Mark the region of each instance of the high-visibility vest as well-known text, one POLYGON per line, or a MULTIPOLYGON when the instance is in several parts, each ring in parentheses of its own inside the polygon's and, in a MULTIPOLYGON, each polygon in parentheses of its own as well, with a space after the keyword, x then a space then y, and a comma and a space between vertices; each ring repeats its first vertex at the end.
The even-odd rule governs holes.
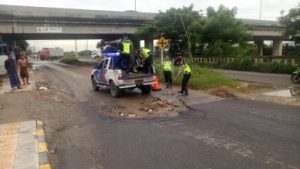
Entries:
POLYGON ((171 71, 172 69, 172 62, 170 61, 164 61, 163 64, 163 70, 166 71, 171 71))
POLYGON ((185 64, 184 70, 184 74, 188 74, 191 73, 191 70, 188 64, 185 64))
POLYGON ((126 40, 122 42, 123 50, 124 53, 130 54, 131 50, 130 51, 131 46, 131 42, 128 40, 126 40))
POLYGON ((151 50, 146 48, 144 48, 142 52, 144 53, 142 54, 146 57, 144 58, 148 58, 150 56, 151 50))

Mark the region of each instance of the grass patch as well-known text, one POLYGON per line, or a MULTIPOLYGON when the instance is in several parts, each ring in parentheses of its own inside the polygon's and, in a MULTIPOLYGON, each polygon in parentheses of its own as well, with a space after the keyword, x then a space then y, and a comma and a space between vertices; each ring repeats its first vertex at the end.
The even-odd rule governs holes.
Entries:
MULTIPOLYGON (((234 87, 237 85, 237 82, 230 78, 224 75, 209 68, 202 67, 198 64, 189 63, 192 73, 191 78, 189 82, 189 86, 196 89, 207 89, 219 87, 223 86, 234 87)), ((181 85, 181 83, 183 75, 181 74, 178 79, 174 79, 177 75, 179 67, 178 66, 174 66, 173 77, 173 84, 177 85, 181 85)), ((160 81, 164 82, 164 78, 163 76, 160 72, 160 65, 156 63, 155 68, 157 73, 158 73, 160 81)))
POLYGON ((74 64, 79 63, 79 61, 77 57, 72 55, 65 54, 61 59, 60 62, 67 64, 74 64))

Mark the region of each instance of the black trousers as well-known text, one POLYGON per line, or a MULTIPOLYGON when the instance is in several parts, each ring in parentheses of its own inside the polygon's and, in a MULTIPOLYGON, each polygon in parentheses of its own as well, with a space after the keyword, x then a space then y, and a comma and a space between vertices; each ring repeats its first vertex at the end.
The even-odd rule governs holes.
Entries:
POLYGON ((153 59, 152 56, 149 56, 145 61, 144 68, 144 72, 147 73, 153 73, 152 68, 153 63, 153 59))
POLYGON ((172 84, 172 72, 170 71, 164 71, 164 75, 165 81, 167 84, 167 85, 172 84))
POLYGON ((188 87, 187 87, 189 79, 190 79, 191 75, 191 73, 187 73, 189 74, 184 74, 183 77, 182 82, 182 86, 181 93, 186 93, 184 94, 188 95, 188 87))
POLYGON ((133 69, 134 63, 134 59, 132 54, 122 53, 121 52, 120 58, 121 56, 120 64, 120 68, 126 71, 132 71, 133 69))

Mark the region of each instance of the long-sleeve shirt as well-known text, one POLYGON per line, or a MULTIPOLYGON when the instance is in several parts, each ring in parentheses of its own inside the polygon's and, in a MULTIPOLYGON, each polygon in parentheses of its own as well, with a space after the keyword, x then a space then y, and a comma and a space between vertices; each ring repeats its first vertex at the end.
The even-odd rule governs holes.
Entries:
POLYGON ((9 74, 12 73, 17 73, 15 60, 13 59, 7 59, 5 62, 5 68, 9 74))

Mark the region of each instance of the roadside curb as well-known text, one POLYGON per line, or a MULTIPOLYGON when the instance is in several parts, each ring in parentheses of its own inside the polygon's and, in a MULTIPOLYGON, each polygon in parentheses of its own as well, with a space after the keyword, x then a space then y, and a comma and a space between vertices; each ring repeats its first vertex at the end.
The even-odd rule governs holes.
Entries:
POLYGON ((46 142, 45 134, 43 126, 43 122, 38 120, 37 122, 36 120, 37 131, 36 129, 36 134, 38 142, 38 147, 39 165, 39 169, 51 169, 51 166, 49 162, 48 153, 48 146, 46 142))

